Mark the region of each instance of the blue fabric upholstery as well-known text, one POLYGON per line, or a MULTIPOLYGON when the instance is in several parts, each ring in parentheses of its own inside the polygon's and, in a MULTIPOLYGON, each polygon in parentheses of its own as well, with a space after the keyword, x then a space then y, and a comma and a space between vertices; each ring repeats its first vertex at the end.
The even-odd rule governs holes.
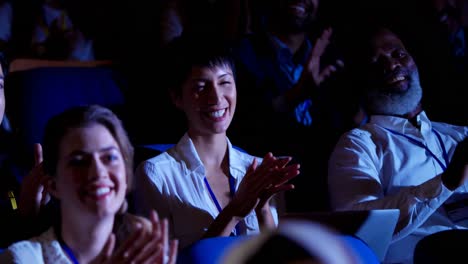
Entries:
MULTIPOLYGON (((221 264, 222 257, 227 253, 229 249, 237 243, 242 243, 242 241, 249 238, 249 236, 239 236, 237 237, 219 237, 203 239, 186 248, 179 253, 177 263, 180 264, 196 264, 200 263, 207 264, 221 264)), ((380 263, 374 252, 360 239, 350 235, 339 235, 350 247, 358 257, 360 259, 360 263, 373 264, 378 264, 380 263)))
POLYGON ((126 84, 121 76, 116 71, 109 67, 46 67, 10 73, 5 81, 7 104, 6 110, 13 128, 18 134, 20 140, 28 149, 33 144, 41 141, 45 125, 49 118, 73 106, 92 104, 100 104, 110 108, 118 114, 125 102, 123 90, 126 84))
POLYGON ((361 261, 360 263, 373 264, 379 264, 380 262, 377 256, 371 248, 364 242, 360 239, 354 236, 350 235, 341 235, 342 239, 353 249, 355 254, 359 257, 361 261))
POLYGON ((200 240, 192 245, 184 249, 179 253, 177 261, 178 264, 197 264, 201 263, 206 264, 219 264, 221 259, 230 247, 241 242, 246 239, 250 236, 231 236, 229 237, 219 237, 207 238, 200 240))

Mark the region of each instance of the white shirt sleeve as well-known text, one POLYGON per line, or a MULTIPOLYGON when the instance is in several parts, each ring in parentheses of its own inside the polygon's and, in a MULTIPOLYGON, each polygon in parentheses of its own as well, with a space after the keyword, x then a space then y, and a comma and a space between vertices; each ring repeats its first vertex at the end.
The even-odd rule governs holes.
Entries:
MULTIPOLYGON (((332 207, 336 210, 361 210, 384 209, 400 209, 400 216, 395 231, 394 240, 405 237, 416 229, 448 199, 452 193, 441 182, 440 176, 436 176, 419 185, 403 186, 395 193, 388 195, 385 189, 386 184, 381 176, 381 168, 384 162, 378 152, 378 148, 369 133, 361 131, 347 134, 340 139, 330 159, 328 177, 332 207)), ((417 169, 414 173, 418 173, 417 169)))

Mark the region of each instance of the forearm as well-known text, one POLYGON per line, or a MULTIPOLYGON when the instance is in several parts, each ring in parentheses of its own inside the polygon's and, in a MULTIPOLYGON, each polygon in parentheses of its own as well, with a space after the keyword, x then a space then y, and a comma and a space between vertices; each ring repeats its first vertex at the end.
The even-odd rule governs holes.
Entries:
POLYGON ((229 236, 235 227, 242 219, 242 217, 235 216, 230 206, 228 204, 218 215, 212 223, 204 234, 204 238, 210 237, 225 236, 229 236))
POLYGON ((276 225, 269 203, 261 208, 255 210, 261 233, 262 232, 266 230, 273 229, 277 226, 276 225))
POLYGON ((440 177, 436 175, 436 177, 420 185, 402 188, 399 192, 384 197, 371 200, 359 202, 355 201, 348 209, 353 210, 393 209, 400 209, 400 215, 394 233, 394 241, 405 237, 416 229, 430 217, 450 196, 453 193, 441 184, 440 177))
POLYGON ((285 92, 284 96, 284 100, 286 104, 292 106, 293 109, 296 105, 312 96, 312 91, 316 90, 316 85, 309 78, 302 76, 301 77, 297 83, 290 89, 285 92))

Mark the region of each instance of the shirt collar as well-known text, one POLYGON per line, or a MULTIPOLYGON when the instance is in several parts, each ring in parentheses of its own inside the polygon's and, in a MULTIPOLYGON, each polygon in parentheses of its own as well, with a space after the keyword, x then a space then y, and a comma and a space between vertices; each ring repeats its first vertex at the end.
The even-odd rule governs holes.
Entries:
MULTIPOLYGON (((404 133, 408 130, 412 130, 416 129, 414 125, 406 118, 402 117, 386 115, 371 115, 369 123, 376 124, 383 127, 402 133, 404 133)), ((430 131, 432 128, 431 122, 424 111, 422 111, 415 117, 420 121, 421 127, 420 131, 424 134, 426 131, 430 131)))
POLYGON ((272 43, 274 48, 278 51, 279 50, 286 50, 290 53, 291 53, 289 49, 286 44, 283 43, 280 39, 273 35, 269 35, 269 37, 272 43))
MULTIPOLYGON (((205 170, 204 166, 188 133, 185 133, 183 137, 179 141, 175 147, 175 149, 179 156, 184 161, 186 165, 188 170, 198 172, 205 177, 205 170)), ((239 166, 243 166, 244 165, 242 161, 245 160, 240 156, 240 152, 235 150, 232 145, 228 138, 226 136, 228 151, 230 172, 233 177, 237 180, 239 176, 234 170, 239 166)))
POLYGON ((43 13, 45 22, 48 27, 58 18, 59 18, 62 13, 66 11, 63 10, 54 8, 55 7, 50 7, 50 6, 46 4, 44 5, 43 6, 43 13))
MULTIPOLYGON (((293 61, 293 55, 288 46, 278 38, 275 36, 271 34, 269 34, 269 38, 275 51, 278 58, 282 63, 287 63, 289 62, 284 59, 287 57, 292 61, 293 61), (285 57, 284 54, 288 54, 285 57)), ((312 48, 312 44, 308 38, 307 39, 306 37, 304 42, 299 49, 297 57, 299 57, 298 64, 303 64, 307 60, 309 52, 310 52, 312 48)))
POLYGON ((200 167, 204 172, 204 168, 192 140, 190 138, 187 132, 184 135, 179 141, 175 147, 176 151, 184 162, 189 170, 192 171, 198 170, 200 167))
POLYGON ((245 168, 249 165, 251 164, 245 164, 245 159, 241 154, 241 152, 233 148, 231 143, 228 138, 227 141, 228 145, 229 163, 229 167, 231 176, 237 181, 239 177, 244 175, 245 174, 243 169, 237 169, 240 168, 245 168), (243 172, 241 174, 243 175, 241 175, 237 172, 239 171, 243 172))

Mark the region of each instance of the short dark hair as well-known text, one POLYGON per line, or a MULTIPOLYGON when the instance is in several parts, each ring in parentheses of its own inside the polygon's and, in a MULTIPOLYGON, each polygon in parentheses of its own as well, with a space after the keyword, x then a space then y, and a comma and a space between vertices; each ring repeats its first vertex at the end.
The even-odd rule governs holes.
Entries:
POLYGON ((170 92, 180 96, 182 85, 186 80, 191 70, 195 66, 209 67, 222 66, 227 66, 232 70, 235 79, 235 66, 232 52, 231 45, 220 36, 200 33, 198 34, 190 33, 186 33, 173 40, 168 47, 166 68, 167 74, 164 75, 166 79, 165 84, 170 92))
POLYGON ((61 142, 70 129, 87 127, 93 124, 99 124, 107 128, 118 144, 123 158, 126 171, 127 181, 127 192, 130 190, 133 179, 133 159, 134 151, 130 141, 121 121, 110 109, 97 105, 81 106, 73 107, 51 118, 48 122, 45 129, 43 141, 43 164, 45 172, 49 175, 55 177, 60 153, 59 152, 61 142))

